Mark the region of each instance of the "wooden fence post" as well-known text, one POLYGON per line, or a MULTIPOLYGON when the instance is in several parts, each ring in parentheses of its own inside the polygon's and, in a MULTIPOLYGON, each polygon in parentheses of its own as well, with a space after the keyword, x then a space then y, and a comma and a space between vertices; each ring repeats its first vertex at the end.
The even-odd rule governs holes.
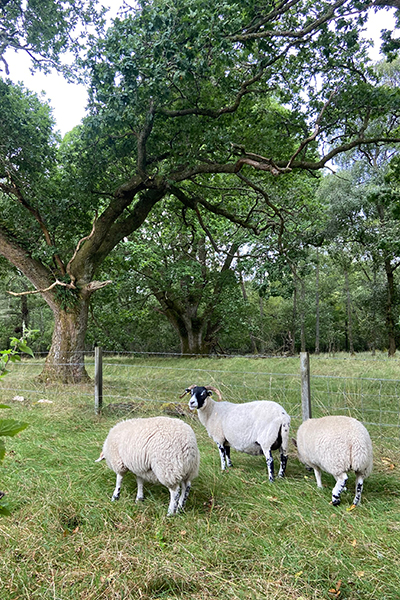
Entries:
POLYGON ((102 410, 103 390, 102 364, 102 348, 96 345, 95 350, 95 414, 100 414, 102 410))
POLYGON ((301 389, 302 411, 302 417, 304 421, 311 418, 311 402, 310 379, 310 371, 309 352, 300 352, 300 359, 301 381, 301 389))

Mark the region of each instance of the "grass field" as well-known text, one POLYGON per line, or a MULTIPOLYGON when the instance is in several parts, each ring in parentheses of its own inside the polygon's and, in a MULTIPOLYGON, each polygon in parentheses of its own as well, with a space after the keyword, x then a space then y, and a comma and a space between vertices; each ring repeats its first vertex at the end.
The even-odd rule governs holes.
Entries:
MULTIPOLYGON (((268 483, 264 459, 232 452, 234 468, 221 474, 218 451, 193 413, 182 416, 195 429, 201 453, 200 475, 193 483, 185 514, 167 519, 168 491, 160 486, 145 485, 146 502, 135 505, 135 478, 126 475, 119 502, 109 502, 116 479, 104 463, 95 463, 109 428, 126 416, 148 416, 175 410, 179 392, 192 383, 210 383, 222 388, 227 399, 271 397, 298 412, 298 361, 269 361, 267 366, 260 360, 231 359, 219 361, 171 359, 167 361, 117 361, 133 369, 117 367, 115 359, 104 362, 105 406, 103 416, 94 415, 92 386, 54 386, 42 388, 34 381, 41 365, 23 364, 7 376, 0 385, 0 401, 12 406, 1 415, 29 422, 29 427, 14 438, 6 439, 7 454, 0 468, 0 489, 6 492, 11 515, 0 519, 0 598, 7 600, 68 600, 185 598, 230 600, 239 599, 317 600, 338 598, 349 600, 398 600, 400 596, 400 455, 398 439, 382 436, 382 429, 371 432, 374 445, 374 471, 365 483, 361 507, 348 511, 354 494, 352 474, 339 508, 329 504, 333 480, 325 474, 323 491, 318 489, 313 478, 298 461, 291 445, 286 479, 268 483), (22 390, 25 402, 12 401, 13 395, 22 390), (52 399, 52 403, 37 403, 40 398, 52 399)), ((399 361, 341 359, 311 361, 314 375, 366 378, 375 399, 375 379, 397 379, 399 361)), ((297 418, 292 426, 295 435, 297 418)))

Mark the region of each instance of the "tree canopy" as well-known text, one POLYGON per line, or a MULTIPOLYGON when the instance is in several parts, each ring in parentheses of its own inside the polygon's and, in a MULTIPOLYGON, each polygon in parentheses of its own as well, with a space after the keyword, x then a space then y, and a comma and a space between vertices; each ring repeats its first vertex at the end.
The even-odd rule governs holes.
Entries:
MULTIPOLYGON (((0 225, 0 252, 29 278, 36 290, 40 292, 55 314, 55 329, 45 377, 54 376, 56 360, 63 359, 65 380, 82 378, 84 370, 75 367, 84 342, 90 296, 109 282, 96 280, 105 259, 119 242, 140 228, 156 205, 171 197, 198 215, 200 226, 209 212, 257 234, 271 231, 271 214, 278 219, 284 212, 270 199, 271 180, 302 172, 311 177, 347 150, 399 143, 400 90, 381 83, 368 58, 367 44, 360 35, 372 3, 360 0, 294 0, 277 3, 189 0, 139 2, 136 8, 127 6, 105 34, 86 37, 87 54, 76 63, 89 85, 89 113, 82 125, 66 136, 61 145, 52 133, 49 109, 19 86, 2 80, 2 93, 8 108, 2 115, 5 126, 0 133, 2 151, 0 179, 2 214, 0 225), (20 108, 24 121, 14 122, 20 108)), ((59 41, 65 33, 62 20, 50 45, 37 39, 36 50, 48 56, 59 55, 59 41)), ((74 6, 85 23, 84 4, 59 3, 65 10, 74 6)))
MULTIPOLYGON (((68 51, 77 54, 84 49, 84 42, 90 28, 102 27, 104 10, 95 0, 64 0, 60 1, 52 0, 0 0, 0 68, 9 76, 9 68, 6 56, 7 50, 22 51, 27 53, 32 58, 32 69, 40 68, 47 71, 52 67, 60 68, 67 65, 62 63, 60 57, 68 51)), ((68 69, 64 68, 64 73, 69 73, 68 69)))

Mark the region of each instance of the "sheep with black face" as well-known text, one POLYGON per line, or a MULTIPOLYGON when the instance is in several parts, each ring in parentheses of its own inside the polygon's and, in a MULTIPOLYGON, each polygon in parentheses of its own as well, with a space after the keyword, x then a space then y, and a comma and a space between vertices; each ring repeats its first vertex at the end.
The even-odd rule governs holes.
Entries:
POLYGON ((280 462, 279 477, 284 477, 287 462, 290 420, 289 416, 282 406, 272 401, 255 401, 242 404, 237 404, 224 401, 215 401, 210 397, 214 391, 221 400, 221 394, 216 388, 209 386, 200 386, 192 385, 186 389, 184 394, 190 393, 189 409, 197 411, 200 422, 205 426, 209 435, 216 443, 220 454, 222 471, 233 465, 230 456, 230 448, 252 455, 265 455, 267 465, 269 482, 274 480, 274 463, 272 455, 272 450, 280 449, 280 462))

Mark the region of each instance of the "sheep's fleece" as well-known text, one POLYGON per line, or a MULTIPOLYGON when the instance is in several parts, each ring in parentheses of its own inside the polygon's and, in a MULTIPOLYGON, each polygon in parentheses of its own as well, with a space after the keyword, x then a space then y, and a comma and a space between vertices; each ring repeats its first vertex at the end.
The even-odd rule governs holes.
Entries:
POLYGON ((318 487, 322 487, 321 474, 322 470, 334 476, 336 480, 336 484, 332 491, 332 504, 337 506, 340 502, 340 495, 346 488, 347 472, 351 470, 355 472, 356 478, 356 494, 353 501, 353 505, 359 504, 363 487, 363 481, 372 472, 373 454, 372 443, 368 432, 364 425, 354 418, 338 415, 309 419, 303 422, 298 429, 296 442, 299 460, 314 470, 318 487))
POLYGON ((197 413, 200 421, 206 428, 209 435, 216 443, 220 454, 222 470, 233 465, 230 456, 230 447, 245 453, 255 455, 265 454, 269 480, 274 481, 274 463, 271 451, 280 448, 280 462, 279 477, 284 477, 287 461, 287 452, 289 437, 290 418, 281 405, 271 401, 255 401, 242 404, 237 404, 224 401, 216 402, 209 397, 214 390, 220 398, 220 391, 210 386, 192 386, 184 391, 191 394, 189 405, 191 410, 197 409, 197 413))
POLYGON ((120 422, 111 429, 104 443, 102 453, 96 462, 105 459, 107 464, 117 475, 116 486, 111 500, 118 500, 123 476, 128 470, 137 476, 137 494, 136 501, 143 500, 143 482, 160 483, 168 488, 170 492, 170 502, 168 510, 168 516, 176 513, 178 509, 183 510, 188 496, 192 481, 198 474, 200 457, 195 434, 190 426, 178 419, 161 416, 157 417, 132 419, 120 422))

